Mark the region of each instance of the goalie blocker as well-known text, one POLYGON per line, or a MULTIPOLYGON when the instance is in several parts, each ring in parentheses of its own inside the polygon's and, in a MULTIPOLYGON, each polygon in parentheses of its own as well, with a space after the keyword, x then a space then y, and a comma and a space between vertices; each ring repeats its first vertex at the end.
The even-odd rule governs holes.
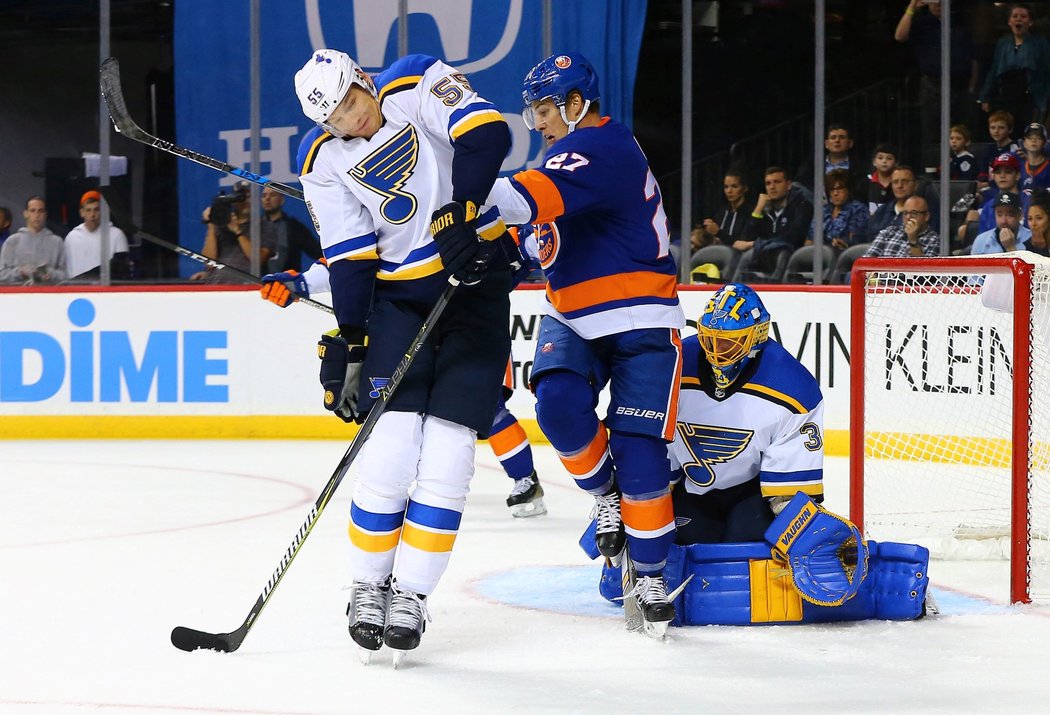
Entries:
MULTIPOLYGON (((913 620, 923 616, 929 580, 927 573, 929 551, 923 546, 891 542, 855 541, 855 527, 847 521, 818 507, 806 496, 798 493, 766 533, 767 542, 673 545, 664 572, 669 592, 693 576, 675 602, 676 617, 672 625, 746 625, 816 623, 863 620, 913 620), (844 525, 842 529, 828 528, 836 523, 844 525)), ((620 569, 605 564, 600 584, 600 594, 614 603, 622 595, 620 569)), ((594 545, 593 522, 579 542, 591 558, 599 556, 594 545)))

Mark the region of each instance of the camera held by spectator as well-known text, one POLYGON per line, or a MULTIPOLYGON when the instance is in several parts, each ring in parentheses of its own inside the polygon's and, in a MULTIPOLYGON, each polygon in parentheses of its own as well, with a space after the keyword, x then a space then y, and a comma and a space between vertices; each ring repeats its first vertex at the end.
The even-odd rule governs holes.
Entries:
POLYGON ((218 227, 225 227, 230 223, 234 205, 247 201, 249 192, 249 182, 241 180, 236 183, 231 194, 227 194, 223 191, 213 199, 205 223, 210 223, 218 227))

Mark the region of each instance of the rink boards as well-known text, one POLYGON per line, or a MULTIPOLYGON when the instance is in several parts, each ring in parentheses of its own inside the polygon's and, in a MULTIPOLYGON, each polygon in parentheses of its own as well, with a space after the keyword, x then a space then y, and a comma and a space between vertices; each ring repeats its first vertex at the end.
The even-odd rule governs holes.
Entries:
MULTIPOLYGON (((28 290, 0 289, 0 434, 9 439, 106 437, 123 438, 336 438, 348 436, 348 428, 323 410, 317 376, 317 336, 335 326, 330 314, 298 304, 282 310, 260 298, 253 289, 110 288, 63 288, 28 290)), ((764 288, 762 296, 774 319, 771 334, 817 376, 825 394, 828 453, 845 455, 849 397, 849 294, 845 288, 764 288)), ((526 384, 545 301, 543 289, 529 286, 512 294, 513 371, 516 388, 526 384)), ((508 406, 536 439, 541 437, 534 423, 534 399, 526 389, 517 389, 508 406)), ((686 288, 680 293, 688 322, 694 323, 711 290, 686 288)))

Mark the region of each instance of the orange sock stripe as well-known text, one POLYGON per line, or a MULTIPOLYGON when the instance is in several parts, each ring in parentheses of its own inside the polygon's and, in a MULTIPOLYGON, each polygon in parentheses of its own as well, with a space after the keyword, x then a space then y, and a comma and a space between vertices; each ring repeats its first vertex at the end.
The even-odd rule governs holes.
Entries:
POLYGON ((666 412, 665 425, 663 436, 665 440, 670 441, 674 440, 676 429, 676 423, 679 404, 680 390, 680 381, 677 376, 681 375, 683 362, 681 338, 677 330, 671 329, 672 341, 676 347, 678 355, 675 374, 676 376, 671 387, 671 391, 666 412))
POLYGON ((608 435, 603 423, 599 422, 598 430, 590 443, 578 453, 570 456, 559 455, 563 464, 570 473, 575 477, 587 475, 594 471, 608 455, 608 435))
POLYGON ((505 373, 503 386, 508 389, 513 390, 514 384, 513 364, 512 359, 508 359, 507 367, 505 373))
POLYGON ((671 495, 668 493, 654 499, 638 501, 630 500, 625 496, 621 498, 621 514, 625 526, 637 532, 646 532, 662 530, 674 522, 674 516, 671 495))
POLYGON ((518 422, 514 422, 499 432, 489 436, 488 440, 493 451, 498 458, 513 451, 522 445, 528 439, 525 430, 518 422))

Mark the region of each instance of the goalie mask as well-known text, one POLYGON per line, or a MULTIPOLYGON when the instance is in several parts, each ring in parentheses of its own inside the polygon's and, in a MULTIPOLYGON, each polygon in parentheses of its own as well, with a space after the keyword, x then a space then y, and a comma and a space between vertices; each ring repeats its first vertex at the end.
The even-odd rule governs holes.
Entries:
POLYGON ((569 133, 573 131, 577 123, 587 112, 592 101, 598 101, 600 97, 597 73, 589 61, 577 52, 550 56, 535 66, 525 77, 522 94, 524 105, 522 115, 526 125, 531 130, 535 129, 532 104, 550 99, 558 107, 563 121, 567 124, 569 133), (565 105, 569 95, 574 89, 580 93, 584 102, 583 108, 577 120, 569 121, 565 111, 565 105))
POLYGON ((756 292, 746 285, 730 283, 726 285, 715 293, 708 302, 697 326, 699 342, 708 362, 713 369, 716 387, 723 390, 728 388, 751 361, 759 355, 768 337, 770 316, 756 292))
POLYGON ((374 97, 378 96, 376 88, 369 76, 345 53, 329 49, 322 49, 314 52, 304 66, 296 74, 294 80, 296 92, 305 115, 334 136, 343 137, 344 133, 326 122, 355 83, 374 97))

